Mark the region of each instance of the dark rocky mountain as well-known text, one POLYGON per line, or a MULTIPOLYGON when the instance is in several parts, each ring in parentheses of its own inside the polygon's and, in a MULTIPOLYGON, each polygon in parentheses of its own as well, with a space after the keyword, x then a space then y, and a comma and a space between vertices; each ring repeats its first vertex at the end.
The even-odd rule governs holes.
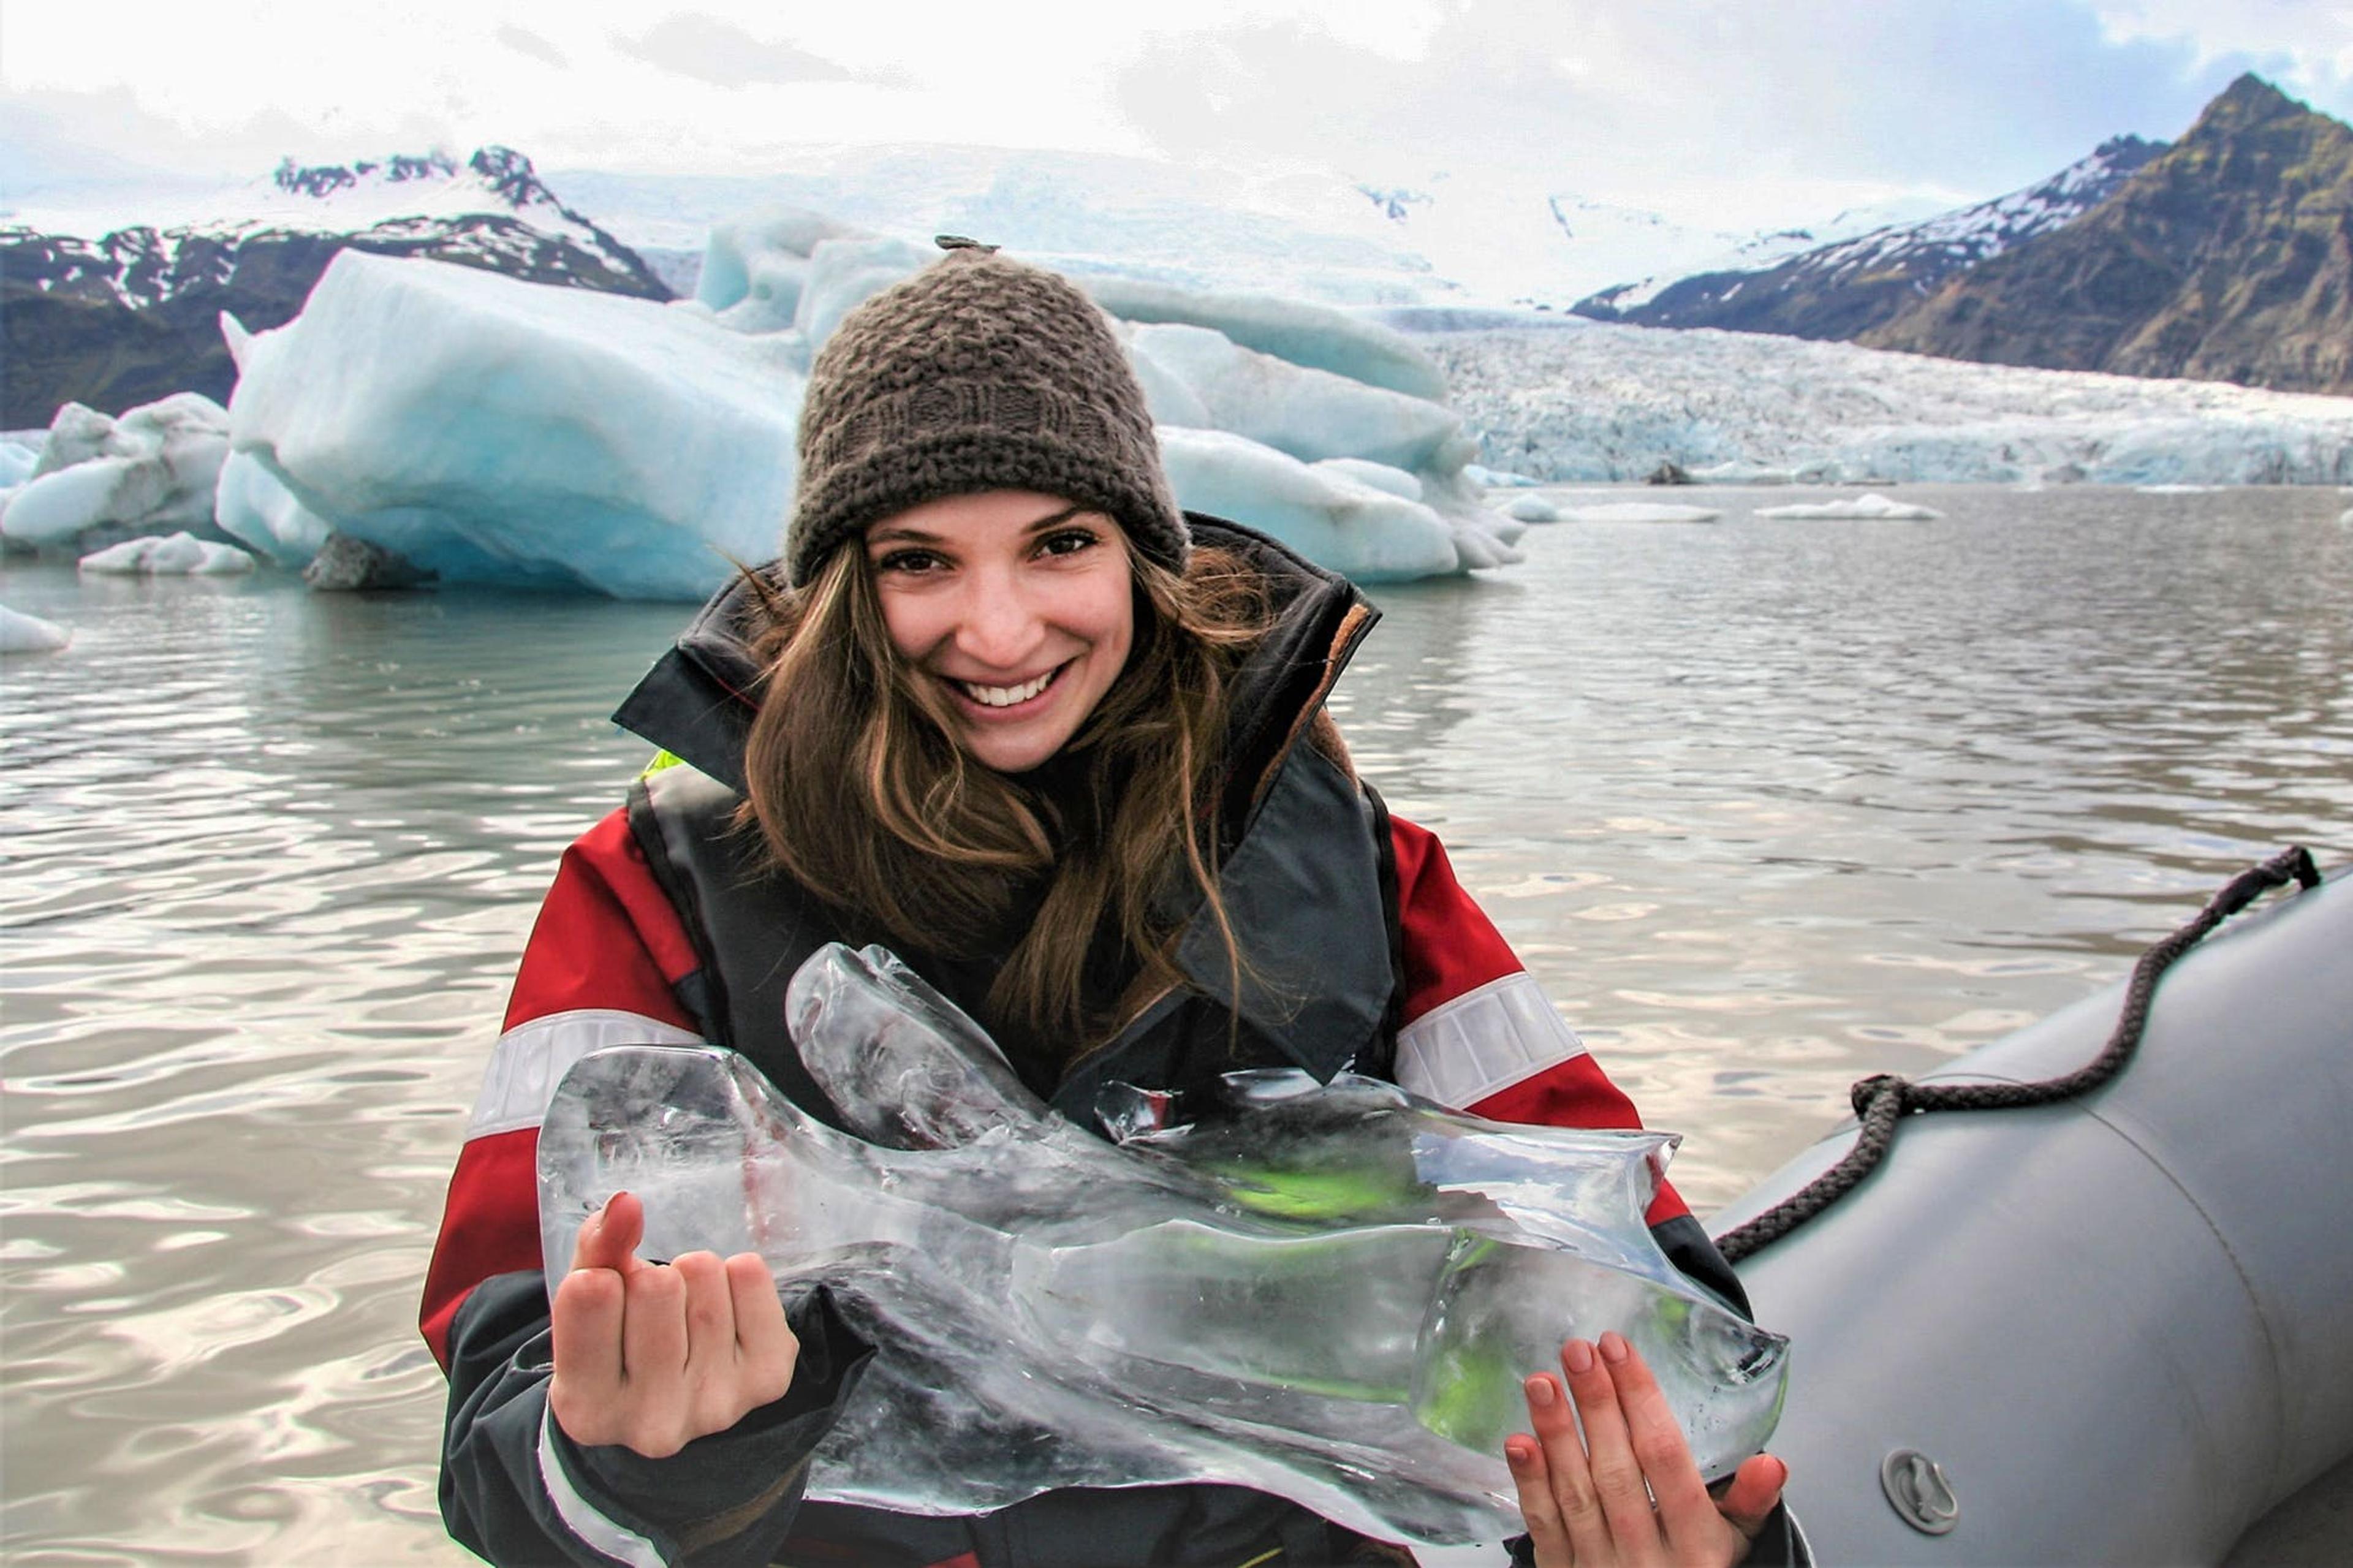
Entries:
POLYGON ((2036 237, 2062 227, 2104 203, 2139 168, 2165 151, 2165 144, 2124 135, 2108 141, 2084 159, 2034 186, 1914 224, 1885 226, 1849 240, 1811 248, 1770 268, 1702 273, 1655 289, 1631 285, 1596 293, 1572 308, 1579 315, 1642 325, 1685 328, 1708 327, 1844 341, 1892 321, 1950 278, 2036 237))
POLYGON ((1989 363, 2227 381, 2279 389, 2353 394, 2353 131, 2247 74, 2210 104, 2190 132, 2083 218, 1982 263, 1859 341, 1871 345, 1989 363))
POLYGON ((345 247, 386 255, 427 257, 536 281, 664 300, 673 296, 634 250, 552 195, 521 153, 495 146, 476 151, 463 166, 439 154, 308 168, 283 163, 255 202, 256 215, 169 227, 127 226, 93 240, 0 225, 0 353, 6 364, 0 428, 43 426, 68 400, 114 413, 186 389, 226 402, 237 375, 216 322, 225 310, 256 331, 281 325, 297 313, 326 264, 345 247))

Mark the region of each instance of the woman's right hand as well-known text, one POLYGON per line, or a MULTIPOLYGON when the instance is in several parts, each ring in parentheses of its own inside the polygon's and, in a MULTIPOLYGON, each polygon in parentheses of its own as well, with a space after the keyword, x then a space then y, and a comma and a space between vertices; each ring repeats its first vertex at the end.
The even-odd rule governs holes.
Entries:
POLYGON ((627 1193, 615 1194, 580 1230, 571 1268, 555 1291, 552 1306, 554 1371, 548 1396, 552 1414, 567 1436, 581 1446, 622 1445, 649 1458, 669 1458, 696 1437, 730 1428, 751 1411, 782 1397, 790 1384, 799 1349, 768 1268, 755 1253, 742 1253, 723 1261, 709 1250, 686 1254, 667 1264, 650 1264, 634 1255, 645 1230, 642 1204, 627 1193))

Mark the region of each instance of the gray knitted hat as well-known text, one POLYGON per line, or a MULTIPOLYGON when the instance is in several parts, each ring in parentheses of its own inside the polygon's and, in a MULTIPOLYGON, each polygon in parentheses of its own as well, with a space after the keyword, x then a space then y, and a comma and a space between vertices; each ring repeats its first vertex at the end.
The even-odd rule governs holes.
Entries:
POLYGON ((948 256, 850 310, 815 357, 799 424, 797 493, 784 542, 788 581, 805 584, 833 549, 874 521, 930 500, 996 489, 1023 489, 1062 497, 1113 516, 1143 556, 1181 572, 1190 538, 1166 477, 1143 392, 1102 310, 1060 276, 1000 257, 988 248, 943 236, 948 256))

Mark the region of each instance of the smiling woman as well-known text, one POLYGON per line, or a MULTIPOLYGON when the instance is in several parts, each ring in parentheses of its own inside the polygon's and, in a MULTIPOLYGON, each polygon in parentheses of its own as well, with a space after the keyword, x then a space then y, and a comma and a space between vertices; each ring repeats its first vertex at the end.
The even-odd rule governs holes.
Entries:
MULTIPOLYGON (((1111 1082, 1182 1093, 1252 1067, 1377 1073, 1428 1099, 1504 1121, 1602 1127, 1640 1123, 1452 875, 1441 847, 1358 782, 1324 703, 1374 615, 1352 586, 1249 531, 1176 509, 1140 389, 1103 313, 1063 279, 957 241, 949 258, 853 310, 814 363, 798 436, 800 484, 779 565, 744 574, 633 693, 618 717, 687 764, 659 769, 568 854, 535 930, 456 1175, 425 1301, 425 1328, 453 1384, 441 1496, 452 1534, 494 1561, 937 1563, 1396 1562, 1399 1552, 1330 1522, 1293 1499, 1210 1482, 1044 1491, 988 1516, 917 1514, 804 1495, 812 1463, 874 1353, 821 1290, 782 1301, 754 1254, 639 1258, 643 1209, 625 1193, 583 1226, 570 1268, 552 1290, 539 1263, 533 1154, 552 1086, 575 1059, 606 1043, 701 1040, 738 1050, 813 1117, 848 1121, 809 1078, 784 1020, 785 983, 826 942, 881 942, 992 1033, 1029 1088, 1082 1126, 1111 1082)), ((1542 1563, 1738 1560, 1780 1515, 1778 1462, 1753 1458, 1712 1498, 1641 1360, 1615 1335, 1564 1347, 1561 1372, 1526 1367, 1532 1431, 1504 1452, 1542 1563)), ((1739 1282, 1663 1184, 1647 1218, 1674 1263, 1735 1305, 1739 1282)))

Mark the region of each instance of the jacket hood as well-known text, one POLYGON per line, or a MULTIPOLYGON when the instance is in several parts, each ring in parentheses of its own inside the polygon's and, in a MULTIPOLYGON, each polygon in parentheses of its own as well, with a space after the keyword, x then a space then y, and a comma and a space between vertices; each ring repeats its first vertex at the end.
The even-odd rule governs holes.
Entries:
MULTIPOLYGON (((1196 545, 1229 550, 1258 569, 1269 587, 1274 624, 1237 675, 1229 739, 1229 785, 1223 814, 1230 838, 1243 825, 1263 783, 1313 719, 1377 613, 1347 579, 1307 561, 1268 535, 1206 514, 1186 514, 1196 545)), ((613 713, 614 721, 741 794, 745 788, 743 760, 761 672, 748 645, 760 624, 758 597, 740 577, 715 594, 613 713)), ((782 585, 781 567, 774 563, 757 569, 767 581, 782 585)))

